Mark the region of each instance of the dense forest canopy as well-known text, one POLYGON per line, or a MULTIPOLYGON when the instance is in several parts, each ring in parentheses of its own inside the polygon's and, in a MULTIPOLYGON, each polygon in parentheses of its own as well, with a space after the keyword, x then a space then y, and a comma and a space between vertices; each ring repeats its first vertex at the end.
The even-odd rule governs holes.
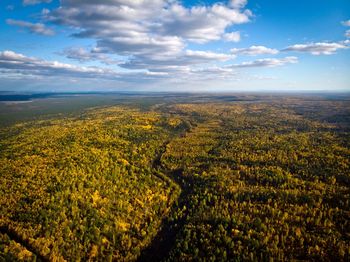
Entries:
POLYGON ((346 261, 350 259, 350 147, 350 105, 348 97, 335 98, 304 96, 197 96, 193 95, 150 98, 132 98, 84 109, 62 114, 38 115, 14 122, 8 121, 0 130, 0 260, 105 261, 179 261, 203 260, 212 261, 235 260, 289 260, 346 261))

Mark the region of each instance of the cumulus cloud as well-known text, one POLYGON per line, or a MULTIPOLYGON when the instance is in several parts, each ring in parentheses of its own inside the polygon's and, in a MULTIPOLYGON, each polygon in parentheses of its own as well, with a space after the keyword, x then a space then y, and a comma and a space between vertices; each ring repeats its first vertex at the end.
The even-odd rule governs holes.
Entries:
POLYGON ((42 3, 49 3, 53 0, 23 0, 23 5, 25 6, 30 5, 34 5, 42 3))
POLYGON ((298 58, 293 56, 288 56, 290 57, 280 58, 282 59, 273 58, 259 59, 254 61, 244 62, 240 64, 236 64, 229 67, 233 68, 241 68, 260 67, 273 67, 282 66, 288 64, 293 64, 298 63, 298 58))
MULTIPOLYGON (((207 6, 200 5, 187 8, 177 1, 167 0, 142 0, 138 1, 124 0, 108 0, 104 1, 92 0, 88 1, 78 0, 62 0, 60 7, 43 15, 47 20, 57 24, 70 26, 78 30, 73 36, 81 38, 91 38, 96 40, 96 47, 103 53, 115 54, 131 59, 125 66, 135 66, 135 60, 138 68, 142 64, 145 70, 157 63, 163 64, 164 60, 168 60, 168 65, 172 62, 177 65, 175 59, 184 54, 187 42, 205 43, 211 41, 223 39, 227 41, 239 41, 239 32, 229 33, 225 31, 233 25, 247 23, 252 13, 248 10, 243 9, 246 1, 231 1, 227 4, 219 3, 207 6)), ((184 59, 189 60, 190 53, 184 59)))
POLYGON ((342 25, 346 26, 350 26, 350 20, 346 20, 348 21, 344 21, 340 22, 342 23, 342 25))
MULTIPOLYGON (((179 66, 173 65, 160 68, 163 70, 134 71, 131 73, 122 72, 110 69, 98 67, 86 67, 52 61, 48 61, 34 57, 30 57, 11 51, 0 52, 0 69, 1 81, 9 85, 26 80, 35 85, 43 85, 47 86, 47 82, 54 86, 58 81, 49 80, 59 76, 59 82, 71 84, 82 87, 91 86, 91 82, 102 81, 105 85, 106 83, 113 88, 120 86, 124 88, 139 88, 141 84, 143 88, 153 88, 168 86, 179 87, 179 84, 202 87, 213 81, 221 80, 230 81, 235 79, 236 74, 232 68, 222 68, 209 66, 195 69, 187 66, 179 66)), ((205 57, 210 60, 216 55, 209 53, 193 53, 189 52, 188 55, 192 56, 205 57)), ((96 89, 95 84, 92 88, 96 89)))
POLYGON ((196 65, 207 64, 218 61, 222 62, 230 60, 236 57, 233 55, 221 53, 217 53, 209 51, 202 51, 186 50, 175 56, 171 56, 165 57, 162 56, 149 58, 145 57, 135 57, 124 63, 119 64, 119 66, 129 69, 142 69, 146 68, 151 71, 158 72, 162 72, 166 71, 173 72, 186 71, 186 72, 190 71, 190 66, 196 65))
POLYGON ((248 48, 240 48, 242 49, 235 48, 231 49, 231 53, 232 53, 236 55, 244 55, 253 56, 269 54, 270 55, 277 54, 279 51, 276 49, 268 48, 264 46, 254 46, 254 45, 248 48))
POLYGON ((162 13, 160 32, 167 35, 175 35, 193 42, 202 43, 220 39, 225 32, 225 29, 230 26, 236 24, 240 24, 248 22, 251 14, 250 11, 241 12, 241 10, 220 4, 215 4, 209 7, 203 6, 196 6, 189 9, 182 6, 182 5, 176 3, 171 5, 168 9, 164 9, 162 13))
MULTIPOLYGON (((209 65, 213 61, 227 61, 235 57, 230 54, 217 53, 209 51, 202 51, 186 50, 178 57, 174 57, 156 61, 152 60, 148 61, 147 58, 134 58, 122 63, 118 61, 118 66, 128 69, 133 69, 132 73, 108 68, 92 66, 81 66, 53 61, 48 61, 34 57, 30 57, 11 51, 6 51, 0 52, 0 72, 6 72, 6 76, 17 74, 33 77, 38 76, 46 76, 44 77, 56 76, 74 78, 102 79, 126 82, 137 82, 146 80, 165 79, 171 80, 180 78, 187 79, 196 76, 191 80, 200 79, 200 74, 208 78, 210 73, 213 78, 217 73, 217 77, 222 77, 232 71, 232 69, 216 68, 214 73, 214 67, 209 65), (199 70, 197 66, 202 66, 212 69, 199 70), (147 66, 147 70, 143 69, 147 66)), ((110 58, 105 56, 104 54, 100 54, 98 49, 93 49, 90 51, 80 48, 65 49, 64 54, 68 57, 81 61, 99 60, 103 59, 109 62, 110 58)))
POLYGON ((240 33, 241 32, 236 31, 238 32, 234 32, 228 33, 223 34, 223 39, 228 42, 239 42, 241 38, 240 33))
POLYGON ((310 53, 313 55, 330 55, 335 54, 337 50, 342 49, 344 49, 349 48, 341 43, 337 43, 333 42, 333 43, 320 42, 318 43, 300 44, 296 44, 288 47, 282 50, 283 51, 288 51, 303 52, 310 53))
MULTIPOLYGON (((344 26, 348 26, 349 28, 350 24, 350 20, 346 20, 348 21, 343 21, 340 23, 344 26)), ((344 35, 346 36, 344 37, 350 38, 350 30, 347 30, 344 35)))
POLYGON ((212 60, 213 61, 226 61, 235 57, 231 56, 233 55, 229 55, 221 53, 217 53, 209 51, 200 51, 186 50, 185 55, 186 58, 190 58, 190 61, 197 63, 208 62, 212 60))
POLYGON ((85 78, 105 78, 114 79, 118 77, 118 73, 110 69, 95 67, 82 67, 70 64, 57 62, 58 61, 48 61, 41 59, 30 57, 11 51, 8 50, 0 52, 0 69, 5 70, 9 73, 19 73, 28 75, 45 76, 63 76, 85 78))
POLYGON ((189 77, 192 78, 196 78, 199 80, 205 80, 205 81, 209 80, 213 80, 215 81, 220 80, 224 80, 233 79, 237 77, 237 73, 235 72, 233 68, 227 68, 215 66, 211 66, 213 67, 199 68, 191 69, 189 73, 189 77))
POLYGON ((348 30, 345 32, 345 36, 348 38, 350 38, 350 30, 348 30))
POLYGON ((85 49, 86 48, 78 47, 71 47, 73 48, 68 48, 59 54, 63 55, 70 59, 76 60, 83 63, 84 62, 96 61, 96 60, 108 65, 116 64, 120 63, 120 61, 113 59, 106 55, 99 52, 100 51, 96 48, 91 49, 90 51, 85 49))
POLYGON ((32 33, 48 36, 51 36, 55 34, 55 32, 51 29, 46 27, 44 24, 40 23, 32 23, 20 20, 8 19, 7 18, 6 23, 10 25, 17 26, 24 28, 26 28, 32 33))
POLYGON ((179 78, 179 73, 182 76, 190 74, 190 68, 183 66, 169 66, 169 68, 162 68, 164 71, 158 70, 153 71, 151 70, 138 70, 130 73, 118 71, 109 68, 92 66, 79 66, 71 64, 63 63, 56 61, 49 61, 33 57, 29 57, 22 54, 7 50, 0 52, 0 66, 1 78, 11 79, 9 78, 14 77, 19 75, 29 77, 33 79, 37 77, 55 77, 59 76, 61 80, 65 78, 70 79, 95 79, 108 80, 125 83, 144 83, 149 80, 153 81, 157 80, 166 79, 170 80, 179 78))
POLYGON ((247 0, 230 0, 229 3, 230 6, 234 8, 242 8, 247 4, 247 0))

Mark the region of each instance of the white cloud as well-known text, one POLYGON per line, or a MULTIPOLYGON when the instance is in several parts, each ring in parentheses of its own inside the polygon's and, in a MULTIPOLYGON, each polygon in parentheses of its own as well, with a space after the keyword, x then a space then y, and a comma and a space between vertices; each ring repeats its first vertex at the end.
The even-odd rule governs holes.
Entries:
POLYGON ((7 50, 0 53, 0 68, 15 73, 20 73, 29 75, 54 76, 60 75, 61 76, 75 77, 88 78, 115 78, 119 75, 114 71, 110 69, 95 67, 82 67, 70 64, 62 63, 55 61, 48 61, 41 59, 26 56, 22 54, 16 53, 12 51, 7 50))
POLYGON ((50 12, 50 10, 46 8, 43 8, 41 12, 41 15, 45 16, 49 14, 50 12))
MULTIPOLYGON (((190 8, 183 6, 180 2, 171 0, 140 0, 136 1, 126 0, 108 0, 104 1, 94 0, 87 1, 79 0, 62 0, 59 8, 43 15, 47 20, 58 24, 71 26, 78 31, 73 36, 81 38, 91 38, 96 40, 96 46, 100 53, 113 54, 125 57, 125 66, 134 67, 146 69, 159 65, 178 66, 177 58, 185 54, 186 64, 195 63, 189 61, 190 55, 186 53, 185 48, 188 42, 205 43, 211 41, 223 39, 229 41, 239 41, 239 32, 227 33, 228 28, 237 24, 247 23, 252 13, 248 10, 243 10, 243 1, 232 1, 228 4, 218 3, 207 6, 198 5, 190 8)), ((217 62, 222 58, 219 55, 217 62)), ((195 59, 200 59, 196 55, 195 59)))
POLYGON ((286 51, 305 52, 310 53, 313 55, 330 55, 335 54, 337 50, 342 49, 344 49, 349 48, 341 43, 337 43, 333 42, 334 43, 318 42, 320 43, 299 44, 293 45, 288 47, 281 51, 286 51))
POLYGON ((204 68, 196 69, 192 69, 191 72, 200 73, 212 73, 216 74, 219 73, 223 73, 234 74, 235 73, 232 68, 227 68, 215 66, 213 67, 204 68))
POLYGON ((191 69, 189 73, 189 80, 194 79, 200 80, 202 81, 213 80, 213 81, 233 79, 237 77, 237 73, 235 72, 233 68, 227 68, 215 66, 211 66, 213 67, 209 67, 201 68, 191 69))
POLYGON ((103 63, 108 65, 117 64, 122 62, 111 58, 105 54, 100 53, 98 49, 97 48, 93 48, 93 49, 89 51, 81 47, 71 47, 73 48, 68 48, 59 54, 66 56, 67 58, 76 60, 80 62, 99 61, 103 63))
POLYGON ((252 56, 270 54, 277 54, 279 51, 276 49, 268 48, 264 46, 252 46, 248 48, 243 48, 239 49, 235 48, 231 49, 231 53, 238 55, 245 55, 252 56))
MULTIPOLYGON (((342 21, 341 24, 345 26, 348 26, 349 28, 350 24, 350 20, 346 20, 348 21, 342 21)), ((346 36, 344 37, 350 38, 350 30, 347 30, 344 35, 346 36)))
POLYGON ((169 9, 163 10, 161 21, 160 33, 168 35, 175 35, 193 42, 202 43, 221 39, 221 36, 225 33, 225 29, 230 26, 237 24, 247 23, 251 14, 249 11, 243 11, 220 4, 215 4, 212 6, 207 7, 203 6, 196 6, 189 9, 177 4, 172 4, 169 9))
POLYGON ((155 76, 166 76, 170 73, 166 72, 157 72, 150 71, 146 72, 146 75, 155 76))
POLYGON ((28 5, 34 5, 42 3, 49 3, 53 0, 23 0, 23 5, 27 6, 28 5))
MULTIPOLYGON (((59 76, 62 79, 98 79, 126 83, 139 83, 144 84, 149 80, 153 81, 157 80, 168 79, 168 81, 181 78, 188 79, 191 74, 191 70, 188 66, 180 65, 165 65, 158 68, 155 66, 154 70, 140 71, 135 71, 131 73, 118 71, 108 68, 92 66, 79 66, 71 64, 63 63, 56 61, 49 61, 33 57, 29 57, 22 54, 7 50, 0 52, 0 65, 1 79, 13 79, 19 76, 23 79, 24 75, 26 79, 34 79, 42 77, 46 78, 59 76)), ((222 59, 227 59, 223 56, 209 52, 198 53, 197 51, 192 53, 190 51, 187 55, 199 60, 206 60, 215 59, 217 55, 222 59)), ((199 74, 197 79, 200 79, 199 74)), ((135 67, 134 69, 139 69, 135 67)))
POLYGON ((238 32, 234 32, 228 33, 223 34, 223 39, 228 42, 239 42, 241 38, 240 33, 241 32, 236 31, 238 32))
POLYGON ((193 61, 198 61, 198 63, 212 61, 210 60, 217 61, 226 61, 230 59, 234 58, 234 56, 221 53, 217 53, 209 51, 200 51, 186 50, 185 55, 185 57, 189 58, 193 61))
POLYGON ((150 57, 135 57, 124 63, 118 65, 124 68, 131 69, 142 69, 146 68, 151 71, 164 72, 164 71, 173 72, 186 71, 186 72, 190 71, 190 66, 205 64, 208 64, 219 61, 221 62, 230 60, 236 57, 233 55, 221 53, 217 53, 209 51, 202 51, 186 50, 175 56, 171 56, 163 57, 164 56, 156 57, 158 56, 150 57))
POLYGON ((229 5, 234 8, 242 8, 247 4, 247 0, 230 0, 229 5))
MULTIPOLYGON (((203 64, 218 61, 222 62, 230 60, 235 58, 235 56, 231 54, 217 53, 210 51, 206 51, 186 50, 178 56, 172 57, 165 57, 167 58, 161 57, 157 61, 157 57, 152 57, 155 63, 159 65, 161 69, 164 67, 166 68, 170 65, 185 66, 197 64, 203 64)), ((89 51, 84 48, 80 47, 71 47, 73 48, 68 48, 58 54, 64 55, 67 58, 76 60, 80 62, 87 62, 97 60, 107 65, 118 64, 125 66, 120 60, 115 60, 111 58, 105 54, 100 52, 99 48, 94 48, 89 51)), ((136 66, 137 63, 136 60, 132 60, 132 63, 128 63, 129 67, 132 64, 136 66)), ((141 69, 145 66, 142 65, 137 68, 141 69)), ((143 58, 144 61, 147 58, 143 58)))
POLYGON ((346 26, 350 26, 350 20, 346 20, 348 21, 344 21, 340 22, 342 23, 342 25, 346 26))
POLYGON ((41 23, 32 23, 24 21, 11 19, 7 19, 6 22, 7 24, 21 27, 26 28, 32 33, 41 34, 41 35, 50 36, 54 35, 55 33, 52 29, 48 28, 43 24, 41 23))
MULTIPOLYGON (((44 88, 49 84, 51 88, 58 85, 62 89, 62 83, 71 84, 76 88, 93 88, 95 91, 98 87, 105 88, 108 84, 112 89, 120 87, 123 89, 146 88, 163 90, 164 86, 174 88, 179 88, 180 83, 183 89, 191 86, 191 88, 197 87, 202 88, 210 84, 217 83, 217 81, 232 81, 236 78, 236 74, 233 68, 222 68, 214 66, 205 66, 196 68, 180 65, 176 65, 162 66, 159 70, 135 71, 131 73, 127 73, 99 67, 86 67, 52 61, 48 61, 34 57, 30 57, 11 51, 4 51, 0 53, 0 78, 3 84, 10 86, 26 81, 34 88, 37 86, 44 88), (60 79, 56 82, 54 79, 60 79), (95 85, 98 83, 102 85, 95 85)), ((216 55, 221 59, 226 59, 226 57, 209 52, 185 52, 185 55, 205 60, 216 59, 216 55)))
POLYGON ((288 64, 293 64, 298 63, 298 58, 293 56, 288 56, 290 57, 287 57, 279 59, 272 58, 260 59, 254 61, 244 62, 240 64, 231 65, 230 67, 233 68, 240 68, 259 67, 273 67, 282 66, 288 64))
POLYGON ((345 32, 345 36, 348 38, 350 38, 350 30, 348 30, 345 32))

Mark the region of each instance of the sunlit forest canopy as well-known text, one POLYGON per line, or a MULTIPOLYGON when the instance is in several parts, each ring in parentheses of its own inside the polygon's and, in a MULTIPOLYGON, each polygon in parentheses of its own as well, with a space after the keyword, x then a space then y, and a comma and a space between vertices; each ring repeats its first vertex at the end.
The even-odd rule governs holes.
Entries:
POLYGON ((111 96, 102 100, 95 96, 49 98, 40 98, 27 103, 2 103, 0 138, 0 259, 7 261, 25 260, 78 261, 165 261, 286 260, 347 261, 350 257, 350 216, 349 203, 350 195, 349 150, 350 106, 348 95, 282 95, 230 94, 222 95, 195 94, 159 95, 111 96), (75 107, 65 107, 73 101, 78 102, 75 107))

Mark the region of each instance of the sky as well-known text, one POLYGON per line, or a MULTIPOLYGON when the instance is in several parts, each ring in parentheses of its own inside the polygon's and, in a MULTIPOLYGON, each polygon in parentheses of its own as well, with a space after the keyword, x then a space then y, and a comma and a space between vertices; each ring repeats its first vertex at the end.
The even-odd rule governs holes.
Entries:
POLYGON ((145 91, 198 92, 270 91, 275 92, 303 91, 350 92, 350 0, 306 0, 302 1, 288 0, 232 0, 224 1, 202 0, 103 0, 0 0, 0 91, 62 92, 79 91, 145 91))

